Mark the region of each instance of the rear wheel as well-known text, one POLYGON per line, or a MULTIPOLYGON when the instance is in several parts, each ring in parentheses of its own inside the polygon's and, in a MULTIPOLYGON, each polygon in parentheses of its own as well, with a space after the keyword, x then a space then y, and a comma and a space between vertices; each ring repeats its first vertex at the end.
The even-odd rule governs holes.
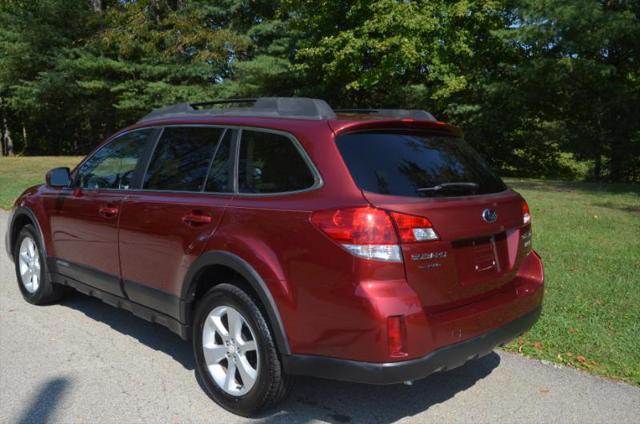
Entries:
POLYGON ((197 373, 207 394, 216 402, 226 409, 243 416, 251 416, 279 402, 287 395, 291 385, 291 377, 284 374, 271 333, 262 313, 254 300, 240 288, 229 284, 220 284, 206 294, 197 306, 193 330, 193 343, 197 373))
POLYGON ((38 305, 50 303, 57 301, 62 297, 64 289, 50 282, 47 277, 45 270, 44 257, 38 235, 35 229, 32 225, 25 225, 21 230, 17 238, 14 249, 14 258, 16 274, 21 292, 24 298, 30 303, 38 305))

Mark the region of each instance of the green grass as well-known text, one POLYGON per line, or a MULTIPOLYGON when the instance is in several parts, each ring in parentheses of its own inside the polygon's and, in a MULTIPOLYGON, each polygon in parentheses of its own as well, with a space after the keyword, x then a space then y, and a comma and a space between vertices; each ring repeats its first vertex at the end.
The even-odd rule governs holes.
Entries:
POLYGON ((545 266, 546 286, 543 313, 539 322, 525 335, 507 346, 506 350, 517 351, 536 358, 545 359, 588 370, 596 374, 640 384, 640 185, 557 182, 513 179, 506 181, 528 200, 532 213, 534 247, 542 256, 545 266))
MULTIPOLYGON (((596 374, 640 384, 640 185, 580 183, 533 180, 507 179, 509 184, 524 195, 531 207, 533 219, 534 247, 544 259, 546 275, 545 299, 542 317, 532 330, 506 347, 506 349, 584 369, 596 374)), ((29 186, 43 182, 45 171, 57 166, 73 166, 80 161, 80 157, 20 157, 16 158, 0 158, 0 208, 9 208, 17 195, 29 186)))
POLYGON ((58 156, 60 157, 0 157, 0 208, 7 209, 11 207, 15 198, 27 188, 33 185, 40 184, 44 182, 46 172, 51 169, 56 167, 65 166, 72 168, 81 160, 81 157, 58 156))

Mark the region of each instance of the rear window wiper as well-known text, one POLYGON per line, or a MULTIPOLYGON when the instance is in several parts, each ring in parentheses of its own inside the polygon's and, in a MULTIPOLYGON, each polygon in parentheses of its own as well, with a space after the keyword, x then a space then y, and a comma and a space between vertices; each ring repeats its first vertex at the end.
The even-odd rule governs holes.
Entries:
POLYGON ((435 192, 448 190, 455 191, 471 191, 475 192, 479 188, 479 184, 472 182, 449 182, 445 183, 438 184, 434 186, 417 188, 416 191, 419 192, 435 192))

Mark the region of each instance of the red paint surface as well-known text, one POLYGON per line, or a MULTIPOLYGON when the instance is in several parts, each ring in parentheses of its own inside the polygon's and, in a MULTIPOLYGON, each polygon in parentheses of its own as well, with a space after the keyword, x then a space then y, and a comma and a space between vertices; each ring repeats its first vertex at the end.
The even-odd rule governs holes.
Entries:
POLYGON ((496 195, 447 199, 410 198, 362 193, 353 181, 334 143, 335 133, 402 125, 458 135, 460 131, 446 124, 404 120, 347 120, 321 121, 257 118, 200 117, 149 122, 142 126, 169 124, 212 124, 270 128, 292 133, 301 143, 322 176, 323 184, 319 189, 298 194, 257 197, 227 195, 125 191, 60 190, 43 186, 29 190, 17 201, 34 211, 42 228, 48 254, 88 266, 179 297, 188 268, 206 250, 226 250, 246 260, 267 283, 282 317, 292 352, 378 362, 418 358, 436 349, 480 334, 519 317, 541 305, 543 293, 543 273, 541 259, 522 243, 520 235, 530 227, 522 224, 521 196, 510 190, 496 195), (355 257, 309 222, 313 211, 368 206, 427 218, 441 239, 436 241, 402 244, 404 262, 396 263, 366 260, 355 257), (390 357, 387 337, 388 317, 403 316, 406 357, 390 357), (492 225, 481 220, 481 212, 486 206, 496 209, 499 219, 492 225), (210 216, 212 221, 189 225, 183 218, 192 213, 210 216), (435 252, 446 252, 446 258, 413 261, 412 256, 435 252), (489 246, 460 242, 495 235, 489 246), (116 214, 108 218, 99 211, 105 207, 118 209, 116 214), (492 253, 500 265, 479 271, 474 267, 487 268, 492 253))

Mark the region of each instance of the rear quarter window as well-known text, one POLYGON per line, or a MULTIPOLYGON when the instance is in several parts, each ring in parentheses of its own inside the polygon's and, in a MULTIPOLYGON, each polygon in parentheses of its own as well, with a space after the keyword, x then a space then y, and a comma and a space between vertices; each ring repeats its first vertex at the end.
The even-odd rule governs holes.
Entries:
POLYGON ((262 131, 242 130, 238 166, 238 187, 240 193, 283 193, 303 190, 311 188, 315 183, 314 176, 300 152, 291 139, 283 135, 262 131))
POLYGON ((357 185, 365 191, 383 194, 416 197, 446 197, 496 193, 506 190, 506 186, 477 153, 461 138, 410 132, 386 131, 382 132, 364 132, 347 134, 337 137, 337 145, 357 185))

